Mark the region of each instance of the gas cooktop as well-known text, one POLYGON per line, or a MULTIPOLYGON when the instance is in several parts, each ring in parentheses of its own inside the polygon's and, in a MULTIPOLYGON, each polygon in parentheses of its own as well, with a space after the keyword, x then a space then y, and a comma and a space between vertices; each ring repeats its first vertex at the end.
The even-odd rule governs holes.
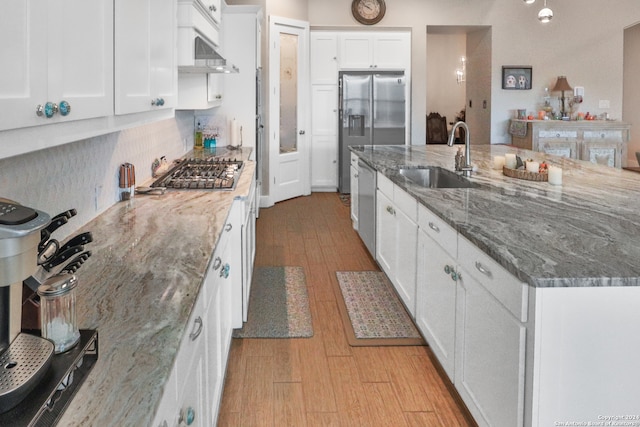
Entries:
POLYGON ((243 166, 243 161, 234 159, 211 158, 203 159, 189 158, 181 161, 174 167, 161 177, 154 182, 150 187, 164 187, 168 189, 199 189, 222 190, 233 190, 235 187, 243 166))

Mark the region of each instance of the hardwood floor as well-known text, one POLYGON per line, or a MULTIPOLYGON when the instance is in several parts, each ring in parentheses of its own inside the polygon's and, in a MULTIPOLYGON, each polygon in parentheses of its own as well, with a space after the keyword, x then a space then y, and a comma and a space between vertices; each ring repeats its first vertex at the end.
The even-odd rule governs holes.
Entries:
POLYGON ((426 347, 351 347, 347 344, 331 282, 337 280, 334 272, 342 270, 380 270, 351 226, 349 208, 344 205, 336 193, 315 193, 309 196, 282 202, 269 209, 261 209, 257 225, 257 250, 255 266, 301 266, 305 269, 315 336, 307 339, 233 339, 218 426, 420 426, 429 427, 474 425, 467 420, 435 368, 426 347))

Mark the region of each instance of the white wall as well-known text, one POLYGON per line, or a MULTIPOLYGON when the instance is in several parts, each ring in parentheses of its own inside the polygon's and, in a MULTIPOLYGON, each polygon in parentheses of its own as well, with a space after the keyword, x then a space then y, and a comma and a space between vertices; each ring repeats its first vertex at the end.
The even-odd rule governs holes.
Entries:
POLYGON ((0 196, 54 215, 72 208, 76 208, 79 213, 55 233, 54 238, 61 239, 71 234, 119 200, 118 178, 120 165, 125 162, 133 163, 136 168, 136 184, 140 185, 151 179, 151 165, 154 159, 164 155, 171 162, 193 147, 193 114, 178 112, 176 118, 71 143, 14 157, 0 160, 0 196))
MULTIPOLYGON (((543 26, 537 19, 537 12, 542 6, 540 0, 530 6, 519 0, 386 0, 387 14, 377 27, 409 27, 413 28, 412 53, 413 58, 412 139, 424 141, 427 89, 426 25, 488 25, 492 27, 491 88, 491 143, 509 143, 507 125, 514 108, 524 108, 534 111, 539 106, 545 87, 552 87, 558 75, 566 75, 571 85, 585 87, 585 100, 579 110, 597 114, 605 111, 598 108, 598 100, 609 100, 612 106, 608 111, 613 118, 621 119, 622 111, 623 29, 640 20, 640 8, 637 0, 618 0, 609 4, 601 0, 561 1, 550 1, 549 5, 555 12, 554 20, 543 26), (533 69, 532 91, 506 91, 501 89, 501 65, 531 65, 533 69)), ((349 0, 307 0, 310 26, 359 26, 352 17, 349 0)))
POLYGON ((426 102, 427 114, 437 112, 446 117, 448 122, 454 121, 456 116, 465 106, 465 94, 466 82, 457 83, 455 71, 461 67, 460 58, 466 55, 466 33, 456 33, 454 34, 429 34, 427 55, 430 59, 427 64, 427 98, 426 102))

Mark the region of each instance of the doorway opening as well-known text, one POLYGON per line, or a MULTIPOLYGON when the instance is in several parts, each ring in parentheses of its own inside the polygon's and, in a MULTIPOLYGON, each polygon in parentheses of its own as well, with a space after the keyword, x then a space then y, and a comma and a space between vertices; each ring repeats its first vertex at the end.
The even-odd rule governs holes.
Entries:
MULTIPOLYGON (((640 22, 634 25, 625 29, 623 42, 624 46, 623 61, 623 115, 622 120, 630 124, 633 128, 634 124, 640 124, 640 82, 637 77, 640 73, 640 58, 637 53, 640 51, 640 22)), ((636 133, 632 132, 630 141, 628 143, 627 165, 632 166, 636 165, 640 166, 640 154, 636 157, 636 153, 640 153, 640 140, 636 133)))
POLYGON ((444 26, 427 26, 427 75, 426 114, 437 113, 445 117, 449 132, 455 122, 461 120, 465 121, 470 128, 472 144, 489 144, 491 133, 491 26, 444 26))

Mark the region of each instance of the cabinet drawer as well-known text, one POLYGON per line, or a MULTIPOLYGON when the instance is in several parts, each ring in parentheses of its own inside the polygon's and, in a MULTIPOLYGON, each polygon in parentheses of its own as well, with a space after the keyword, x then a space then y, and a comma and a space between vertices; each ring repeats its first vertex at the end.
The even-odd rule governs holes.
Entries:
POLYGON ((440 218, 438 217, 423 205, 418 205, 418 225, 426 234, 430 236, 454 259, 457 257, 458 248, 457 231, 452 227, 440 218))
POLYGON ((575 130, 540 130, 538 134, 539 139, 547 139, 560 140, 568 138, 574 139, 578 137, 578 132, 575 130))
POLYGON ((584 131, 583 137, 585 141, 601 141, 620 142, 624 142, 622 130, 596 130, 594 131, 584 131))
POLYGON ((394 186, 394 204, 408 217, 414 222, 417 222, 418 217, 417 210, 417 203, 416 199, 411 196, 399 187, 394 186))
POLYGON ((463 269, 481 284, 518 319, 524 323, 527 319, 528 297, 528 286, 523 283, 465 238, 459 235, 458 238, 458 263, 463 269))
POLYGON ((383 193, 393 202, 393 197, 394 185, 392 181, 379 172, 377 172, 377 188, 383 193))

